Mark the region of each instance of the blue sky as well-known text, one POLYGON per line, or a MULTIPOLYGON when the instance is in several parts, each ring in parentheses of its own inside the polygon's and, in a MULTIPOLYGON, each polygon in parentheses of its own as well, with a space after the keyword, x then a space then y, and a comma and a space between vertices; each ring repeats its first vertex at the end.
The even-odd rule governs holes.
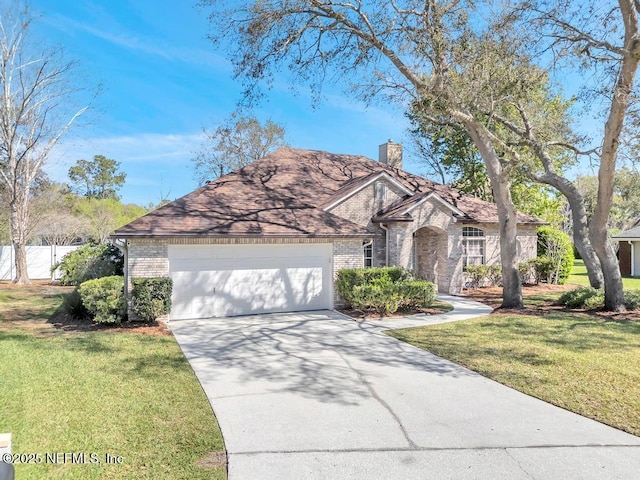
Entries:
MULTIPOLYGON (((177 198, 197 188, 190 159, 202 140, 202 127, 213 128, 234 111, 241 92, 239 82, 233 80, 231 67, 223 52, 217 52, 206 36, 209 28, 205 11, 198 9, 191 0, 111 0, 107 1, 49 0, 31 0, 31 9, 42 15, 34 26, 39 37, 48 43, 63 46, 69 57, 79 60, 81 80, 89 86, 102 85, 102 91, 85 117, 61 142, 50 158, 46 171, 57 181, 66 181, 68 168, 79 158, 89 159, 98 154, 119 160, 128 180, 120 193, 123 201, 141 204, 156 203, 163 197, 177 198)), ((262 121, 269 119, 285 126, 289 143, 294 147, 364 155, 377 159, 377 146, 390 138, 400 142, 405 140, 407 123, 401 111, 392 106, 377 105, 368 108, 338 91, 325 90, 326 100, 314 109, 304 89, 294 95, 286 86, 273 90, 254 113, 262 121)), ((418 174, 422 168, 407 155, 404 167, 418 174)))

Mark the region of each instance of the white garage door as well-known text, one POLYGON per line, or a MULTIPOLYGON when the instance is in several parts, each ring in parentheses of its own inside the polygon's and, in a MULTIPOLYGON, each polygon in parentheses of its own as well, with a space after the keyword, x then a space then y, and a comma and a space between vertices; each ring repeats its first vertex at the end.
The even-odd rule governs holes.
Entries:
POLYGON ((284 245, 181 245, 169 246, 169 265, 173 286, 171 319, 201 318, 275 312, 314 310, 331 308, 332 244, 288 244, 284 245))

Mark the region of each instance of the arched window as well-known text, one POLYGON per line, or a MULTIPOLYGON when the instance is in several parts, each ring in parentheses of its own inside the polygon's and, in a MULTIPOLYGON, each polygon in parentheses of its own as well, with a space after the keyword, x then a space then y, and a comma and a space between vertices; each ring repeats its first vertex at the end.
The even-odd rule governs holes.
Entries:
POLYGON ((485 258, 484 253, 485 249, 484 240, 484 231, 478 228, 464 226, 462 232, 463 268, 466 272, 467 265, 480 265, 485 263, 485 258))

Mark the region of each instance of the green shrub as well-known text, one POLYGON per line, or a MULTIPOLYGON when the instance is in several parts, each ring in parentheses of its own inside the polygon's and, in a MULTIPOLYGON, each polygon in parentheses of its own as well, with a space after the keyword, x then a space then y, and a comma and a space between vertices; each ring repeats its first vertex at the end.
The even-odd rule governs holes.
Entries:
POLYGON ((536 283, 536 275, 534 274, 533 261, 529 259, 529 261, 519 263, 518 268, 520 275, 522 284, 531 284, 536 283))
POLYGON ((488 265, 487 272, 487 277, 490 286, 497 286, 501 284, 502 280, 502 266, 499 264, 488 265))
POLYGON ((378 277, 384 277, 388 276, 393 283, 395 283, 407 280, 413 280, 413 275, 410 271, 400 267, 396 266, 391 267, 382 267, 368 268, 364 269, 365 271, 365 279, 374 279, 378 277))
POLYGON ((168 277, 156 277, 154 278, 136 278, 132 280, 133 287, 131 292, 132 300, 132 308, 133 312, 146 321, 151 322, 162 315, 168 314, 171 309, 172 280, 168 277))
POLYGON ((597 293, 591 296, 587 296, 584 301, 582 308, 589 310, 593 310, 600 309, 604 307, 604 290, 596 290, 597 293))
POLYGON ((487 265, 480 264, 482 265, 468 265, 466 268, 466 272, 468 276, 470 284, 470 288, 477 288, 482 286, 483 282, 488 274, 488 269, 487 265))
POLYGON ((399 309, 407 309, 425 307, 432 304, 436 297, 436 290, 433 283, 423 280, 407 280, 395 284, 399 299, 399 309))
POLYGON ((412 279, 412 273, 399 267, 376 267, 374 268, 366 268, 344 269, 338 272, 335 284, 336 290, 341 300, 348 306, 354 306, 353 297, 355 287, 365 285, 372 284, 381 281, 388 281, 392 283, 412 279))
POLYGON ((565 233, 559 230, 549 226, 542 226, 537 229, 538 240, 537 253, 538 257, 547 257, 552 267, 547 276, 547 282, 562 284, 566 283, 574 264, 574 253, 572 244, 569 236, 565 233))
POLYGON ((52 266, 51 271, 53 272, 59 268, 61 272, 60 284, 64 285, 73 285, 78 286, 85 281, 108 276, 123 275, 124 259, 122 252, 115 246, 108 244, 86 244, 64 256, 61 261, 52 266))
POLYGON ((82 302, 82 300, 77 287, 72 292, 68 293, 63 296, 62 307, 61 305, 62 310, 70 316, 75 319, 81 320, 85 319, 89 317, 89 313, 82 302))
POLYGON ((90 280, 82 283, 78 289, 83 304, 88 311, 93 316, 93 320, 98 323, 113 324, 120 324, 126 312, 126 304, 123 291, 124 287, 124 278, 117 275, 90 280))
POLYGON ((362 310, 372 310, 381 315, 391 314, 397 311, 399 306, 399 298, 393 282, 388 278, 384 278, 362 285, 358 285, 354 287, 352 297, 353 307, 362 310))
POLYGON ((594 309, 602 307, 604 304, 604 294, 603 290, 597 289, 587 286, 582 286, 566 292, 561 295, 558 300, 558 303, 569 308, 579 308, 594 309))
POLYGON ((466 267, 466 271, 470 284, 470 288, 476 288, 482 286, 496 286, 501 284, 502 278, 502 268, 500 264, 487 265, 483 264, 479 265, 469 265, 466 267))
MULTIPOLYGON (((602 308, 604 305, 604 291, 600 289, 596 289, 586 286, 582 286, 563 293, 558 300, 558 303, 569 308, 582 308, 590 310, 602 308)), ((640 309, 640 290, 624 290, 625 307, 630 310, 636 310, 640 309)))
POLYGON ((380 267, 374 268, 343 269, 338 272, 336 283, 336 290, 345 306, 366 311, 374 311, 382 315, 393 313, 400 308, 411 308, 430 305, 435 298, 436 292, 433 283, 421 280, 413 280, 412 273, 399 267, 380 267))
POLYGON ((363 285, 365 283, 364 274, 364 268, 357 268, 355 269, 343 269, 338 271, 335 283, 335 290, 342 301, 349 306, 352 306, 353 302, 353 289, 357 286, 363 285))
POLYGON ((630 310, 636 310, 640 309, 640 290, 625 290, 624 293, 625 303, 625 307, 630 310))
POLYGON ((542 282, 552 283, 553 278, 553 274, 555 270, 553 261, 545 256, 540 256, 530 260, 529 263, 532 269, 535 284, 538 284, 542 282))

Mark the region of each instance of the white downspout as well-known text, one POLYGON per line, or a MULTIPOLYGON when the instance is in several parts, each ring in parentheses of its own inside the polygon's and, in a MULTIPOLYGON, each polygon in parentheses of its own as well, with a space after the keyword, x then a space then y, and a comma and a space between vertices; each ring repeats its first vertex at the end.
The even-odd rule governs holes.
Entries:
POLYGON ((389 267, 389 232, 388 228, 383 225, 385 224, 379 223, 380 227, 385 231, 385 266, 389 267))
POLYGON ((412 244, 413 248, 412 249, 413 253, 412 264, 413 273, 417 276, 417 270, 418 266, 417 263, 417 253, 418 255, 416 237, 417 231, 414 231, 412 235, 412 244))
POLYGON ((629 241, 628 243, 630 244, 631 248, 631 276, 634 277, 635 275, 635 245, 633 241, 629 241))
POLYGON ((110 242, 119 249, 123 253, 124 259, 123 273, 124 277, 124 293, 125 299, 129 304, 129 299, 128 295, 129 291, 129 286, 128 263, 128 248, 126 240, 118 239, 114 239, 110 242))

